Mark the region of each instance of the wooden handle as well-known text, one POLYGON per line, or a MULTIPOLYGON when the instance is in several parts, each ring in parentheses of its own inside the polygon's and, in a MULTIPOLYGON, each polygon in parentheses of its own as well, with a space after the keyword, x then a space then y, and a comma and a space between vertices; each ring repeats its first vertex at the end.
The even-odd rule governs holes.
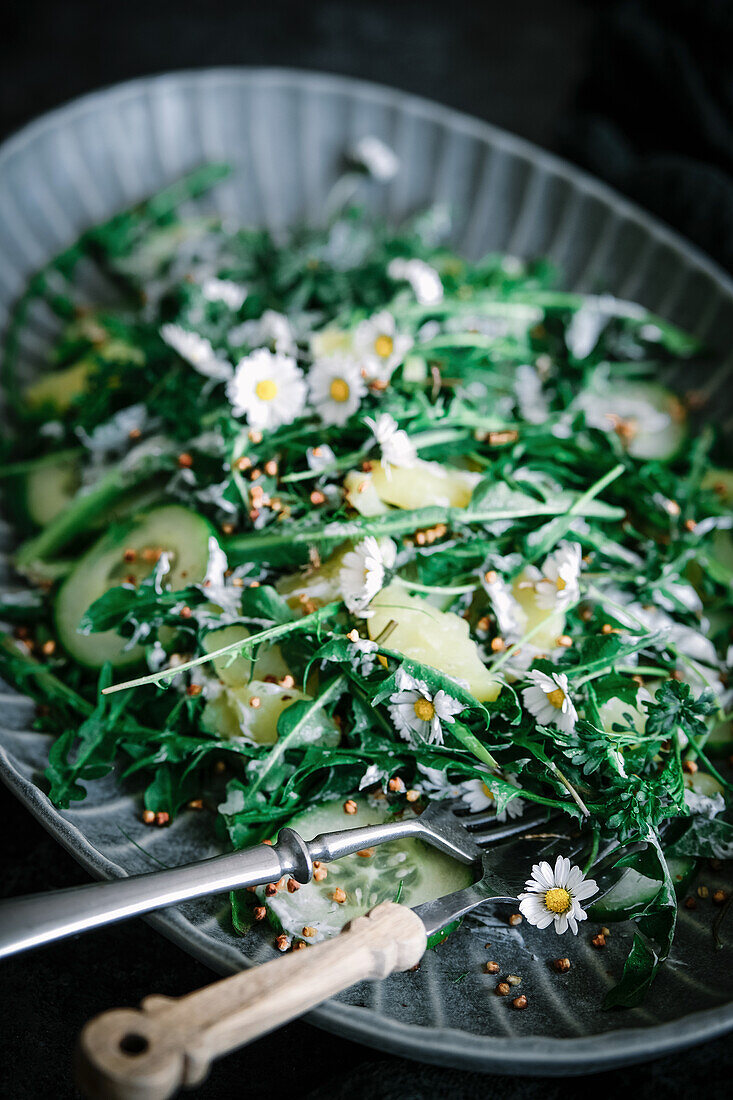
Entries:
POLYGON ((166 1100, 180 1087, 198 1084, 205 1078, 212 1060, 274 1029, 361 980, 378 979, 418 964, 426 948, 426 933, 422 921, 410 908, 386 901, 366 915, 351 922, 337 938, 287 955, 224 979, 181 998, 148 996, 138 1009, 116 1009, 101 1014, 87 1024, 80 1035, 76 1056, 77 1084, 86 1097, 108 1100, 166 1100))

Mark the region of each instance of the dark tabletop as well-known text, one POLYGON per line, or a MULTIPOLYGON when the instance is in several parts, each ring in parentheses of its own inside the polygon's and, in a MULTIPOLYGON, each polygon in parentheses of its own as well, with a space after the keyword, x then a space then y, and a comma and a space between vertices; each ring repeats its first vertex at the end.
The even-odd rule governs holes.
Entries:
MULTIPOLYGON (((94 0, 12 0, 0 30, 0 138, 42 112, 89 90, 145 73, 222 64, 279 65, 346 73, 407 89, 467 111, 569 156, 652 209, 729 267, 733 267, 733 69, 733 4, 728 0, 622 0, 594 3, 577 0, 458 0, 435 4, 424 0, 270 0, 266 3, 129 0, 115 5, 94 0)), ((196 1095, 205 1098, 288 1095, 309 1100, 408 1100, 442 1095, 457 1100, 500 1094, 507 1100, 563 1100, 605 1088, 640 1099, 725 1095, 733 1065, 730 1038, 650 1064, 584 1079, 495 1079, 471 1073, 421 1066, 342 1040, 303 1023, 295 1023, 217 1064, 196 1095)), ((85 1020, 110 1006, 135 1005, 150 991, 178 996, 212 980, 211 972, 138 920, 3 962, 0 972, 0 1097, 74 1097, 69 1063, 75 1039, 85 1020)), ((0 850, 0 893, 8 896, 82 883, 88 877, 11 796, 1 791, 3 841, 0 850)))

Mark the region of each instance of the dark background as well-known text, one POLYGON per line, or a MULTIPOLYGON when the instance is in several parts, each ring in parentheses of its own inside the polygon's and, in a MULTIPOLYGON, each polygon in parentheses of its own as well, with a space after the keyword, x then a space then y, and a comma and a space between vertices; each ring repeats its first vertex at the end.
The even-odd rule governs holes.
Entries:
MULTIPOLYGON (((210 65, 279 65, 344 73, 400 87, 480 116, 573 159, 659 215, 733 270, 733 2, 729 0, 501 0, 459 0, 432 4, 422 0, 269 0, 252 4, 228 0, 103 3, 99 0, 12 0, 0 26, 0 139, 40 113, 84 92, 142 74, 210 65)), ((310 1100, 426 1100, 438 1094, 461 1100, 501 1093, 507 1100, 560 1100, 607 1088, 643 1100, 653 1097, 723 1096, 728 1090, 733 1063, 729 1038, 649 1065, 580 1080, 501 1079, 415 1065, 331 1036, 298 1022, 217 1064, 198 1097, 289 1095, 310 1100)), ((115 1005, 136 1005, 149 991, 178 996, 211 980, 211 973, 138 920, 5 962, 0 971, 0 1096, 71 1098, 70 1056, 77 1033, 90 1016, 115 1005)), ((0 892, 10 896, 84 882, 87 876, 3 790, 0 892)))

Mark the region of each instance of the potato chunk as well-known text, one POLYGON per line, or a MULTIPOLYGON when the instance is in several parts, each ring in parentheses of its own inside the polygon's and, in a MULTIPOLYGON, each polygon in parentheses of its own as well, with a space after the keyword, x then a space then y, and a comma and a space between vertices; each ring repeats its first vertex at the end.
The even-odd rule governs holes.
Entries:
POLYGON ((521 631, 523 635, 537 626, 537 632, 531 637, 531 644, 541 651, 549 651, 556 647, 558 637, 564 633, 565 625, 565 612, 544 608, 538 605, 536 591, 523 572, 516 577, 512 585, 512 594, 519 604, 524 617, 521 623, 521 631))
POLYGON ((468 623, 453 612, 442 612, 417 596, 410 595, 404 587, 393 584, 382 590, 372 601, 368 608, 375 613, 367 620, 370 637, 374 640, 392 619, 398 624, 384 644, 409 658, 429 665, 450 676, 468 682, 470 692, 480 701, 494 701, 500 693, 501 684, 491 677, 480 657, 477 645, 470 637, 468 623))
POLYGON ((480 475, 469 471, 448 467, 436 462, 418 460, 410 467, 390 467, 389 476, 381 463, 374 463, 371 473, 371 483, 378 497, 384 502, 405 509, 414 509, 430 505, 442 505, 448 507, 465 508, 469 503, 474 487, 480 479, 480 475))
POLYGON ((297 688, 286 689, 270 682, 253 680, 244 686, 227 688, 207 703, 202 716, 203 725, 224 738, 245 737, 259 744, 273 744, 277 739, 277 723, 281 713, 296 701, 311 698, 297 688))
MULTIPOLYGON (((261 646, 254 664, 249 656, 236 655, 232 661, 229 654, 216 659, 212 663, 217 676, 226 686, 235 688, 243 686, 252 678, 263 680, 269 676, 279 679, 286 675, 289 671, 278 645, 261 646)), ((204 639, 204 648, 210 653, 247 638, 250 634, 249 630, 241 623, 208 632, 204 639)))

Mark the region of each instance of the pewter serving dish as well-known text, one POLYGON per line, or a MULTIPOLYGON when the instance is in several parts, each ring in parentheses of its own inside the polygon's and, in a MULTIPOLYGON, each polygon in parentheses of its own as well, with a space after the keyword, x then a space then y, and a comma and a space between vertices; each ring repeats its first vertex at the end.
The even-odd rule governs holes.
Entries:
MULTIPOLYGON (((405 94, 338 77, 277 70, 220 69, 146 78, 85 97, 40 119, 12 138, 0 149, 0 327, 32 271, 75 238, 81 230, 160 187, 203 160, 229 160, 236 172, 204 201, 237 222, 276 228, 303 219, 318 222, 346 149, 362 136, 375 134, 396 150, 403 167, 392 183, 371 187, 368 198, 393 221, 438 200, 454 209, 452 245, 472 259, 493 248, 523 256, 547 255, 561 268, 567 289, 606 291, 638 301, 704 339, 715 352, 715 369, 679 367, 678 388, 711 390, 716 417, 730 418, 733 359, 733 282, 708 259, 656 221, 568 164, 484 123, 405 94)), ((598 1005, 622 967, 632 931, 617 925, 604 952, 591 949, 587 932, 570 942, 524 926, 518 930, 491 916, 472 918, 442 946, 426 955, 419 971, 356 987, 310 1014, 312 1023, 369 1045, 425 1061, 502 1073, 582 1074, 675 1051, 733 1028, 733 945, 715 951, 711 933, 713 910, 701 904, 694 913, 682 908, 673 953, 642 1009, 604 1014, 598 1005), (503 971, 520 974, 531 1007, 513 1013, 480 966, 488 958, 500 959, 503 971), (549 962, 560 953, 572 957, 570 973, 556 975, 549 962)), ((110 778, 91 785, 87 800, 62 813, 53 808, 40 787, 50 739, 32 729, 33 705, 8 689, 3 689, 0 764, 4 780, 51 833, 96 877, 120 876, 201 858, 217 850, 200 815, 184 815, 168 830, 150 830, 141 825, 139 799, 110 778)), ((152 925, 222 974, 272 956, 269 938, 260 928, 242 939, 233 933, 225 900, 211 898, 150 917, 152 925)), ((29 377, 43 356, 44 333, 39 331, 23 347, 23 365, 29 377)))

